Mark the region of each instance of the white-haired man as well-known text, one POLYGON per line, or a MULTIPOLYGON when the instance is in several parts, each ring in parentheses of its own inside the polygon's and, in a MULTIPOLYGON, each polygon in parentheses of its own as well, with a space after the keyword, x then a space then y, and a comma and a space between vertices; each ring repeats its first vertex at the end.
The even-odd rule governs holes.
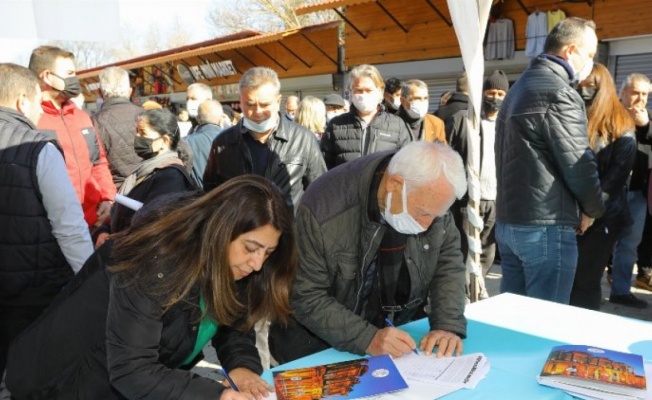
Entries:
POLYGON ((204 101, 213 99, 211 87, 203 83, 193 83, 186 88, 186 100, 187 98, 186 108, 192 124, 192 127, 188 133, 189 134, 193 133, 199 124, 197 121, 199 107, 204 101))
POLYGON ((612 259, 612 282, 609 302, 635 308, 647 308, 647 302, 636 297, 631 291, 632 270, 636 262, 638 269, 636 285, 649 291, 652 280, 644 271, 643 267, 649 267, 650 260, 637 259, 637 246, 647 246, 642 241, 646 220, 648 206, 646 197, 649 183, 648 179, 649 169, 652 162, 652 130, 650 122, 651 112, 646 108, 650 87, 650 81, 648 77, 639 73, 633 73, 628 76, 623 83, 620 95, 622 104, 626 107, 635 122, 636 128, 637 149, 635 161, 630 180, 627 198, 628 206, 633 223, 625 228, 621 233, 615 246, 612 259))
POLYGON ((436 347, 438 356, 460 354, 463 348, 461 339, 466 336, 465 301, 465 268, 460 247, 460 238, 449 209, 455 199, 463 196, 466 190, 465 172, 461 157, 449 147, 441 143, 419 141, 408 144, 400 150, 375 153, 349 162, 325 174, 308 188, 297 211, 297 238, 301 258, 291 298, 295 319, 287 328, 273 325, 270 334, 270 348, 277 361, 284 363, 329 347, 358 354, 390 354, 395 357, 412 352, 417 346, 428 354, 436 347), (428 298, 430 305, 429 317, 430 330, 418 344, 403 330, 387 325, 387 318, 397 326, 425 315, 422 309, 428 298))
POLYGON ((142 108, 134 104, 130 100, 132 90, 130 84, 129 75, 127 71, 119 67, 108 67, 99 74, 101 96, 104 100, 102 108, 93 116, 93 123, 96 128, 107 155, 113 180, 118 189, 126 178, 142 160, 135 152, 134 147, 135 129, 137 117, 144 112, 142 108))

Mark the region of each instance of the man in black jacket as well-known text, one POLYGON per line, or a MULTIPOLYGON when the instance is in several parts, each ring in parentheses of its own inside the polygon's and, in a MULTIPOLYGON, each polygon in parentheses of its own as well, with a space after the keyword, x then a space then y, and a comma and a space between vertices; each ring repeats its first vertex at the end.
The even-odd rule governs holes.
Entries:
POLYGON ((353 104, 348 112, 333 118, 328 124, 321 141, 321 147, 327 167, 331 169, 339 165, 366 155, 381 151, 399 149, 413 140, 412 131, 405 121, 387 111, 382 104, 385 83, 380 73, 373 65, 361 65, 350 70, 350 89, 353 104))
POLYGON ((438 117, 446 123, 449 121, 447 120, 460 111, 468 109, 469 102, 468 91, 468 79, 464 71, 457 79, 456 84, 456 90, 449 98, 445 105, 440 106, 440 108, 434 112, 434 115, 438 117))
POLYGON ((568 304, 578 258, 576 230, 582 234, 605 210, 594 156, 588 145, 585 105, 573 85, 589 76, 592 69, 592 59, 598 49, 594 22, 572 17, 557 24, 547 37, 543 54, 532 61, 529 67, 509 91, 499 112, 496 126, 497 210, 496 238, 502 259, 502 273, 501 292, 510 292, 568 304))
POLYGON ((268 68, 256 67, 247 71, 240 80, 240 101, 243 117, 238 124, 222 132, 213 142, 204 174, 204 190, 209 191, 229 179, 244 174, 256 174, 264 177, 276 184, 286 198, 289 207, 296 207, 306 187, 326 170, 325 164, 314 136, 311 132, 280 115, 280 82, 275 71, 268 68))
POLYGON ((636 125, 637 150, 627 196, 628 207, 633 223, 625 228, 620 234, 614 249, 612 261, 612 284, 609 302, 636 308, 646 308, 648 304, 631 293, 631 281, 634 264, 638 264, 637 286, 645 286, 649 281, 641 269, 650 262, 642 259, 637 261, 637 245, 645 246, 642 241, 648 207, 646 198, 649 184, 648 179, 649 170, 652 160, 652 130, 650 122, 650 111, 646 109, 647 102, 650 89, 650 81, 648 77, 642 74, 635 73, 629 75, 623 83, 620 95, 622 103, 630 113, 636 125))
MULTIPOLYGON (((275 71, 265 67, 254 67, 243 74, 239 84, 240 100, 242 118, 236 125, 224 131, 213 141, 203 178, 204 190, 209 191, 230 179, 245 174, 255 174, 265 177, 276 185, 284 196, 289 208, 295 211, 306 188, 318 177, 326 171, 326 167, 313 133, 280 115, 280 82, 275 71)), ((257 342, 263 366, 268 367, 270 363, 269 352, 267 346, 267 334, 269 326, 268 321, 260 321, 256 326, 257 342)))

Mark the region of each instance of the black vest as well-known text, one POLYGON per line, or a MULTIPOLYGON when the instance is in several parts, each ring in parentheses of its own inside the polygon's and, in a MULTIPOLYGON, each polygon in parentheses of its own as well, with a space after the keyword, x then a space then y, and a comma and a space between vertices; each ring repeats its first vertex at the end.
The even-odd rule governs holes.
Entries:
POLYGON ((37 161, 40 152, 48 142, 57 143, 45 134, 35 130, 34 126, 25 117, 13 110, 0 107, 0 305, 42 305, 49 304, 51 300, 71 278, 73 274, 52 232, 52 228, 43 205, 36 174, 37 161))

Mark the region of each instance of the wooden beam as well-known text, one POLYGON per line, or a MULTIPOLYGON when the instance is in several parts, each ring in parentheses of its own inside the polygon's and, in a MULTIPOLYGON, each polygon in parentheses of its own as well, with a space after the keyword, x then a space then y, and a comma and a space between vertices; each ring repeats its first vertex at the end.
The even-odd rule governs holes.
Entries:
POLYGON ((410 31, 394 17, 393 14, 388 11, 380 2, 380 0, 379 0, 375 2, 378 6, 392 21, 406 34, 410 31))
POLYGON ((436 12, 441 19, 450 27, 452 27, 452 22, 448 19, 445 16, 431 1, 432 0, 425 0, 432 10, 436 12))
POLYGON ((243 54, 242 53, 242 52, 237 49, 231 49, 252 65, 253 67, 257 67, 258 65, 256 64, 243 54))
POLYGON ((281 41, 277 42, 277 43, 296 58, 308 68, 312 68, 312 66, 310 65, 304 60, 299 56, 292 50, 281 41))
POLYGON ((289 70, 274 58, 272 57, 259 46, 257 45, 254 47, 256 48, 268 58, 277 65, 285 71, 287 72, 289 70))
POLYGON ((301 32, 301 36, 305 38, 311 45, 319 51, 333 63, 333 64, 338 65, 336 60, 335 60, 319 46, 314 43, 305 33, 301 32))
POLYGON ((348 19, 346 17, 341 11, 337 9, 333 9, 333 11, 339 15, 342 20, 346 23, 360 35, 364 40, 368 37, 363 33, 348 19))
POLYGON ((517 0, 517 2, 525 13, 525 14, 529 16, 531 14, 528 8, 523 4, 522 0, 517 0))

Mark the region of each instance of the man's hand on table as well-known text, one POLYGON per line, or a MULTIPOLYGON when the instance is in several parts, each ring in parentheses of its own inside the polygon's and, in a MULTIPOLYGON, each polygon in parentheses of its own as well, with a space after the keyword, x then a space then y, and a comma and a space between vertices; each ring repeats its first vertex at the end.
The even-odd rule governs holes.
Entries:
POLYGON ((375 356, 375 355, 388 354, 394 357, 399 357, 405 354, 408 354, 416 348, 416 344, 409 334, 399 329, 391 327, 381 329, 377 332, 366 350, 366 353, 375 356))
POLYGON ((427 333, 420 342, 420 349, 427 355, 431 354, 435 346, 438 347, 436 355, 438 357, 446 356, 447 357, 454 355, 458 356, 462 353, 463 347, 463 343, 460 337, 454 333, 442 330, 435 330, 427 333))

